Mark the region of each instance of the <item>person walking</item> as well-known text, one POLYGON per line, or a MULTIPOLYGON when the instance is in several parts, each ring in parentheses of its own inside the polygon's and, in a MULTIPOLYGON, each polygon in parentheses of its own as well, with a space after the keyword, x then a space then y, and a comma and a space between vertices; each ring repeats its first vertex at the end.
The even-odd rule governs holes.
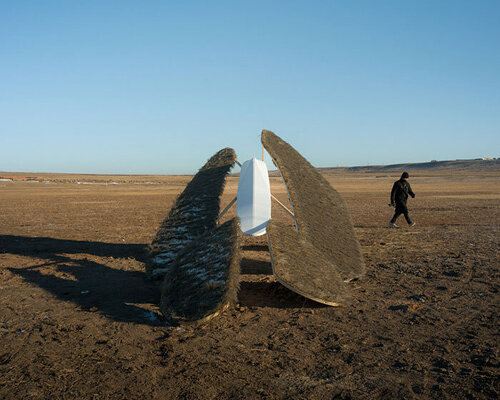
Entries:
POLYGON ((413 199, 415 196, 408 181, 409 175, 407 172, 403 172, 400 179, 394 183, 391 191, 390 206, 395 206, 395 212, 393 217, 389 223, 389 226, 397 228, 396 221, 399 216, 403 214, 407 222, 410 227, 414 226, 415 224, 411 219, 408 212, 407 204, 408 195, 410 195, 413 199))

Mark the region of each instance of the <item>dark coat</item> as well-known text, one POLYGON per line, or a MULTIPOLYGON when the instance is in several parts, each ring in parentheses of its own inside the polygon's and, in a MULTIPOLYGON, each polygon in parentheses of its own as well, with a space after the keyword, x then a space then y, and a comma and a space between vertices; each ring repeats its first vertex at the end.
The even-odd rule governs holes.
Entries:
POLYGON ((413 199, 415 196, 408 181, 404 179, 401 179, 393 183, 393 187, 391 193, 391 204, 394 204, 403 208, 406 208, 406 204, 409 194, 413 199))

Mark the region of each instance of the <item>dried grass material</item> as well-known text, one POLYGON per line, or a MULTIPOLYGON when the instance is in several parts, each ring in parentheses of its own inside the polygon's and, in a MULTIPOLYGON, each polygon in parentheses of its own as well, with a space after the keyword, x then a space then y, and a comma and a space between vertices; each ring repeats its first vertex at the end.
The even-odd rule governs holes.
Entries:
POLYGON ((178 324, 184 324, 205 322, 231 306, 236 302, 239 285, 240 261, 240 243, 241 239, 238 219, 235 218, 208 232, 184 249, 167 272, 163 281, 160 309, 167 319, 178 324))
POLYGON ((280 170, 289 192, 294 210, 299 231, 302 236, 325 254, 338 269, 344 279, 352 279, 362 275, 365 268, 360 246, 345 202, 338 192, 330 186, 327 180, 316 171, 314 167, 291 146, 272 132, 264 130, 262 134, 262 143, 273 159, 280 170))
POLYGON ((161 225, 150 247, 150 257, 146 265, 146 271, 149 276, 155 279, 159 279, 163 277, 171 264, 182 250, 191 242, 207 231, 215 228, 220 206, 220 197, 223 191, 226 177, 236 160, 236 155, 233 149, 226 148, 221 150, 212 157, 208 161, 193 178, 175 201, 168 215, 161 225))
POLYGON ((290 289, 306 297, 321 303, 334 306, 350 303, 350 294, 337 269, 328 255, 317 248, 295 231, 280 223, 270 220, 267 229, 273 272, 279 282, 290 289))

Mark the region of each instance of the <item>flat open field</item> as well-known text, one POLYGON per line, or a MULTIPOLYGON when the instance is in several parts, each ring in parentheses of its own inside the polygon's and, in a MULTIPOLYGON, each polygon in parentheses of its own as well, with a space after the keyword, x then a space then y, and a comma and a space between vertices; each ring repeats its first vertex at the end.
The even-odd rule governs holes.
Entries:
MULTIPOLYGON (((500 397, 500 333, 498 320, 500 275, 500 171, 440 171, 411 173, 410 181, 417 198, 409 200, 410 213, 417 225, 409 230, 401 216, 398 229, 386 228, 393 211, 388 205, 390 188, 400 173, 378 176, 368 173, 341 172, 324 175, 347 201, 366 261, 367 275, 351 284, 354 303, 345 307, 332 308, 309 301, 281 286, 272 277, 265 237, 244 239, 242 273, 239 306, 198 329, 165 326, 158 311, 159 293, 157 284, 146 279, 144 272, 145 250, 176 196, 190 177, 113 177, 46 175, 38 182, 0 182, 0 399, 9 399, 359 399, 492 399, 500 397)), ((237 177, 230 177, 220 206, 224 207, 236 193, 237 177)), ((284 186, 273 176, 272 191, 283 203, 288 201, 284 186)), ((272 217, 292 224, 291 218, 275 204, 272 217)))

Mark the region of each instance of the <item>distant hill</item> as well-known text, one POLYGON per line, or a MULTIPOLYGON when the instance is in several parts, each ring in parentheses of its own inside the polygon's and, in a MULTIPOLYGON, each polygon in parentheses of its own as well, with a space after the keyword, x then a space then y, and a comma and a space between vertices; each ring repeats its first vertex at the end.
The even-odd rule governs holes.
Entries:
POLYGON ((452 169, 461 170, 479 170, 483 171, 488 170, 500 170, 500 159, 496 158, 497 159, 483 159, 461 160, 454 160, 438 161, 434 160, 429 162, 392 164, 388 165, 376 165, 364 166, 328 168, 317 168, 323 173, 344 171, 357 172, 393 172, 407 170, 433 170, 444 169, 448 170, 452 169))
MULTIPOLYGON (((15 172, 8 172, 0 171, 0 182, 44 182, 77 183, 82 184, 97 183, 106 184, 137 183, 162 184, 166 182, 170 183, 173 176, 180 182, 188 181, 191 175, 115 175, 93 174, 51 173, 15 172)), ((453 160, 443 161, 436 161, 417 163, 406 163, 386 165, 355 166, 353 167, 328 167, 316 168, 321 173, 341 173, 345 172, 378 173, 395 172, 416 170, 423 171, 427 170, 432 171, 446 170, 469 171, 500 171, 500 158, 494 159, 453 160)), ((269 175, 273 177, 280 176, 279 170, 270 170, 269 175)), ((239 171, 229 175, 233 176, 239 176, 239 171)))

